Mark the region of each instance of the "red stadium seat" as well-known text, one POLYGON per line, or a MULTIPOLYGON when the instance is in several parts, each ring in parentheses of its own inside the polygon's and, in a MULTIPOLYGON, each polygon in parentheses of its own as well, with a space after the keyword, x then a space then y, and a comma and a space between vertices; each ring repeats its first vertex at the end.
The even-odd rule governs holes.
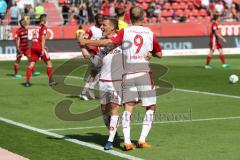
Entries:
POLYGON ((208 16, 204 18, 205 20, 205 22, 211 22, 211 18, 212 17, 208 16))
POLYGON ((185 2, 181 2, 180 4, 180 8, 184 10, 185 9, 188 7, 186 3, 185 2))
POLYGON ((144 17, 143 20, 144 23, 148 23, 148 18, 146 17, 144 17))
POLYGON ((159 20, 161 23, 166 22, 166 19, 164 17, 160 17, 159 20))
POLYGON ((153 1, 151 0, 145 0, 145 2, 149 3, 153 1))
POLYGON ((196 22, 197 21, 195 17, 190 16, 189 18, 189 22, 196 22))
POLYGON ((188 9, 192 10, 196 8, 195 7, 193 3, 191 2, 189 2, 188 5, 188 9))
POLYGON ((173 23, 171 22, 173 21, 172 17, 167 17, 167 22, 173 23))
POLYGON ((207 11, 205 9, 201 9, 199 12, 200 15, 205 17, 206 15, 207 17, 207 11))
POLYGON ((65 2, 65 0, 58 0, 59 4, 64 4, 65 2))
POLYGON ((196 9, 195 8, 192 12, 192 16, 193 16, 197 17, 199 15, 199 11, 196 9))
POLYGON ((152 17, 151 19, 151 23, 156 24, 157 22, 157 18, 156 17, 152 17))
POLYGON ((188 17, 191 15, 191 11, 189 9, 185 9, 187 10, 184 10, 184 14, 187 18, 188 17))
POLYGON ((205 20, 202 16, 198 16, 197 18, 197 22, 201 22, 200 23, 205 21, 205 20))
POLYGON ((171 16, 171 18, 174 14, 174 10, 172 9, 168 11, 168 16, 171 16))
POLYGON ((141 6, 145 11, 148 7, 149 5, 149 4, 144 2, 141 6))
POLYGON ((162 17, 166 17, 169 16, 169 12, 166 10, 162 10, 161 15, 162 17))
POLYGON ((176 15, 180 17, 183 16, 183 11, 180 9, 176 11, 176 15))
POLYGON ((177 3, 173 3, 172 6, 173 9, 175 10, 179 9, 179 4, 177 3))
POLYGON ((69 20, 69 24, 72 25, 77 25, 78 23, 76 19, 72 18, 69 20))
POLYGON ((171 7, 170 3, 166 2, 163 7, 166 11, 167 10, 171 8, 171 7))

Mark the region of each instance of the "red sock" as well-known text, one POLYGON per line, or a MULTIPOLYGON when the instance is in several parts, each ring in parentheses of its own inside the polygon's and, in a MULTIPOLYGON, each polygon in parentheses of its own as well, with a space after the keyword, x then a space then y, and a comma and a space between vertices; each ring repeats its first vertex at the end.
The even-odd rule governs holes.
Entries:
POLYGON ((211 60, 212 56, 207 56, 207 60, 206 65, 209 65, 211 60))
POLYGON ((46 70, 47 74, 49 78, 49 80, 53 80, 52 79, 53 70, 52 67, 47 67, 46 70))
POLYGON ((32 68, 32 73, 36 72, 35 71, 35 68, 32 68))
POLYGON ((14 70, 16 75, 19 71, 19 64, 15 63, 14 66, 14 70))
POLYGON ((30 80, 32 73, 33 68, 32 67, 28 67, 26 73, 26 82, 30 82, 30 80))
POLYGON ((220 57, 222 64, 225 64, 225 58, 223 54, 222 54, 218 57, 220 57))

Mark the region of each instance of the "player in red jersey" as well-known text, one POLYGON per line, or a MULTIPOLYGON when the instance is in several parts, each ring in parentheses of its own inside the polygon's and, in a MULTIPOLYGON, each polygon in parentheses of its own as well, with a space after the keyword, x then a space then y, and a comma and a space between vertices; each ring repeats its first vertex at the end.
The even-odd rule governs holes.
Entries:
POLYGON ((29 58, 30 63, 27 69, 26 74, 26 81, 24 84, 25 87, 30 87, 31 85, 30 80, 33 70, 34 67, 36 63, 39 59, 40 58, 44 61, 47 66, 46 70, 49 80, 49 86, 56 85, 56 83, 52 78, 53 71, 52 67, 52 63, 50 58, 47 52, 46 43, 47 28, 45 25, 47 20, 47 16, 46 14, 42 14, 40 17, 40 21, 39 24, 36 25, 34 31, 33 30, 33 35, 31 49, 31 55, 30 60, 29 58))
POLYGON ((210 40, 209 45, 210 49, 209 54, 208 54, 206 63, 205 67, 206 69, 210 69, 213 67, 210 64, 210 62, 212 58, 212 56, 215 50, 218 50, 220 59, 221 59, 223 69, 224 68, 229 68, 230 66, 230 65, 225 63, 225 59, 224 54, 222 48, 222 46, 219 40, 219 38, 223 40, 223 42, 226 42, 226 39, 218 33, 218 27, 219 15, 214 15, 212 22, 213 22, 211 28, 210 40))
POLYGON ((143 9, 139 7, 132 7, 130 11, 130 15, 133 25, 129 27, 119 31, 116 37, 111 37, 110 39, 98 40, 92 40, 80 39, 80 45, 107 46, 116 45, 120 45, 124 47, 123 52, 123 66, 124 70, 122 86, 123 100, 124 107, 125 111, 123 113, 122 118, 122 122, 124 138, 124 149, 127 151, 134 149, 130 139, 130 127, 131 117, 133 110, 137 103, 141 100, 142 104, 146 109, 145 117, 144 117, 141 135, 138 142, 138 148, 146 148, 151 147, 145 140, 152 126, 153 121, 153 117, 156 106, 156 93, 154 84, 151 77, 151 73, 148 60, 145 58, 150 51, 154 56, 161 57, 162 55, 162 51, 157 39, 149 28, 141 26, 143 14, 143 9), (125 45, 128 44, 128 47, 125 45))
MULTIPOLYGON (((21 59, 23 55, 27 57, 29 60, 31 53, 28 46, 28 29, 25 27, 28 25, 28 21, 24 19, 21 19, 19 22, 21 26, 16 32, 15 36, 16 44, 17 51, 16 60, 14 64, 14 74, 16 78, 19 78, 23 76, 20 74, 19 73, 19 66, 21 59)), ((33 71, 33 76, 37 76, 41 73, 33 71)), ((34 71, 34 68, 33 69, 34 71)))

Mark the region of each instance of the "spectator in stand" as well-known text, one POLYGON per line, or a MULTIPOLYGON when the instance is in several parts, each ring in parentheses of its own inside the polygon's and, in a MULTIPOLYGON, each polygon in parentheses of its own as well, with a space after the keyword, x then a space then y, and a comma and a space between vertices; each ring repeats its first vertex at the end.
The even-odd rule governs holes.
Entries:
POLYGON ((124 20, 125 10, 124 8, 118 8, 115 10, 118 20, 118 26, 119 30, 123 29, 129 26, 128 25, 124 20))
POLYGON ((7 4, 5 0, 0 0, 0 26, 3 22, 3 18, 4 19, 7 8, 7 4))
POLYGON ((79 17, 78 15, 79 19, 79 23, 80 25, 84 24, 87 18, 87 11, 85 3, 81 3, 79 6, 79 17))
POLYGON ((156 4, 153 2, 148 6, 147 11, 147 17, 150 18, 154 17, 154 13, 156 4))
POLYGON ((92 10, 92 8, 93 6, 91 2, 87 2, 86 5, 87 13, 88 17, 88 21, 90 24, 94 22, 93 8, 92 10))
POLYGON ((104 16, 110 16, 110 9, 108 8, 110 8, 108 0, 104 0, 102 3, 101 10, 104 16))
POLYGON ((201 9, 202 7, 202 1, 200 0, 194 0, 193 2, 195 7, 198 9, 201 9))
POLYGON ((221 0, 217 0, 215 7, 216 12, 220 15, 222 15, 223 11, 224 11, 224 7, 222 1, 221 0))
POLYGON ((116 15, 115 12, 115 8, 114 3, 110 3, 110 7, 109 12, 110 12, 110 16, 113 17, 116 15))
POLYGON ((39 22, 40 15, 44 14, 45 12, 44 7, 40 4, 42 3, 37 3, 37 4, 34 9, 35 13, 35 19, 36 23, 34 24, 38 24, 39 22))
POLYGON ((209 7, 209 2, 210 4, 209 0, 201 0, 202 9, 203 8, 208 9, 209 7))
POLYGON ((69 17, 69 12, 70 8, 68 4, 64 3, 64 5, 62 7, 62 14, 64 22, 63 26, 64 25, 66 25, 68 21, 69 17))
POLYGON ((10 10, 10 14, 11 20, 10 25, 18 25, 18 20, 21 19, 21 15, 20 10, 17 5, 16 3, 12 6, 11 6, 10 10))
POLYGON ((227 8, 231 8, 232 6, 232 0, 224 0, 225 5, 227 8))

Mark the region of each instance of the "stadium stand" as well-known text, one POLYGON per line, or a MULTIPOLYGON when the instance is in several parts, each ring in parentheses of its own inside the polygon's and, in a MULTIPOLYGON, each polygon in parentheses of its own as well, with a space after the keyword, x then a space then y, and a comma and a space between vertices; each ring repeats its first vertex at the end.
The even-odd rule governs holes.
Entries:
MULTIPOLYGON (((218 13, 221 17, 221 21, 225 21, 230 22, 240 21, 240 5, 239 0, 232 0, 232 2, 228 0, 110 0, 106 1, 106 0, 101 1, 95 0, 90 1, 72 0, 63 0, 53 1, 48 0, 48 2, 41 3, 45 9, 45 13, 49 15, 48 21, 48 25, 76 25, 89 24, 93 23, 93 16, 98 13, 101 13, 108 16, 115 16, 114 10, 117 8, 126 8, 128 11, 130 7, 134 5, 140 6, 146 11, 143 18, 145 23, 186 23, 197 22, 199 23, 210 22, 212 15, 218 13)), ((8 11, 5 17, 5 22, 8 23, 10 22, 9 12, 8 11)), ((126 12, 126 21, 129 22, 129 14, 130 13, 126 12)))

